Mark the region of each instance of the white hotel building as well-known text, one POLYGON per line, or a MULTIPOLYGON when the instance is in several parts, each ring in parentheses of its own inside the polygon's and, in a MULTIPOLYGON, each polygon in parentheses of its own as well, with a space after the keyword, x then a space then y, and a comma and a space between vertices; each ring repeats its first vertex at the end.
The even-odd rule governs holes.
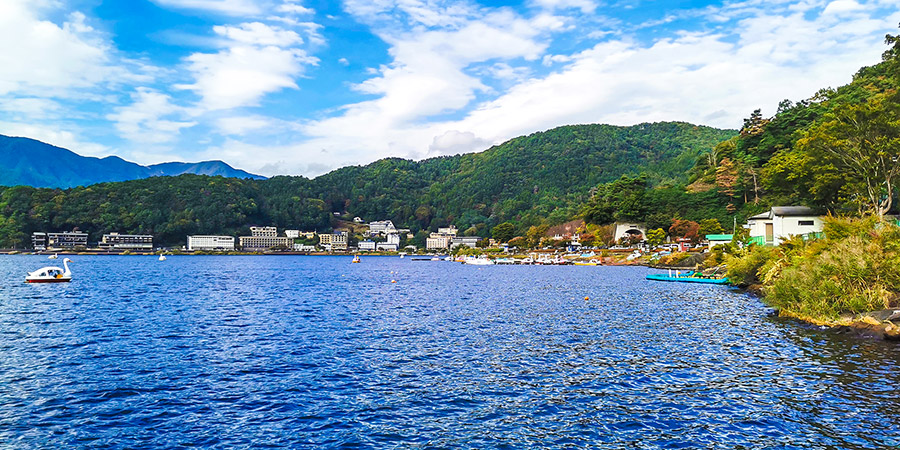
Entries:
POLYGON ((187 251, 235 251, 235 238, 232 236, 196 235, 187 237, 187 251))

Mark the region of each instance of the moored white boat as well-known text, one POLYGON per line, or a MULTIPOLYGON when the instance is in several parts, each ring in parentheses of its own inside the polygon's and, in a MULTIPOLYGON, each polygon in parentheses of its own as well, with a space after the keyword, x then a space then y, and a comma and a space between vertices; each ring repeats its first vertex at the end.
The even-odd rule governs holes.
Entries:
POLYGON ((483 255, 478 257, 466 257, 463 262, 464 264, 475 265, 495 265, 494 261, 483 255))
POLYGON ((72 262, 68 257, 63 260, 64 269, 54 266, 48 266, 29 273, 26 277, 26 282, 31 283, 50 283, 67 282, 71 281, 71 272, 68 266, 68 262, 72 262))

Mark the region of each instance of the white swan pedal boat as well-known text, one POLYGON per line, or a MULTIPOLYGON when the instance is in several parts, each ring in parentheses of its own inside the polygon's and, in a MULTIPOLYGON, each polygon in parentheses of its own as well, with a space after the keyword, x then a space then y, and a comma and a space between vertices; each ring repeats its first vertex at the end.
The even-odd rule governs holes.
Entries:
POLYGON ((25 282, 29 283, 52 283, 67 282, 71 281, 71 272, 68 266, 68 262, 72 262, 69 258, 65 258, 63 261, 64 268, 52 266, 43 267, 27 274, 25 282))

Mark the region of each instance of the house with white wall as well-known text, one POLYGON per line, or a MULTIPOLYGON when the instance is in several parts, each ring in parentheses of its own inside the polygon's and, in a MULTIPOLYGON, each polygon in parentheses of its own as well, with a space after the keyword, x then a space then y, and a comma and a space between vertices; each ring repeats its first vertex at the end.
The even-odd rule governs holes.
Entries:
POLYGON ((803 206, 784 206, 780 207, 772 207, 771 210, 748 218, 748 222, 744 227, 748 229, 750 237, 758 243, 763 243, 767 245, 779 245, 784 240, 793 235, 805 235, 822 232, 824 225, 820 215, 811 208, 803 206))

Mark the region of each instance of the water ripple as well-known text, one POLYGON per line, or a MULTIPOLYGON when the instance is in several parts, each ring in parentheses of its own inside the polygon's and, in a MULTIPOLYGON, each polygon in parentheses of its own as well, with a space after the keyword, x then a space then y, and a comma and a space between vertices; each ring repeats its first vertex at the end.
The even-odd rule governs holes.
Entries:
POLYGON ((78 257, 74 282, 63 286, 32 286, 21 283, 24 267, 40 266, 42 257, 0 257, 0 274, 7 282, 0 308, 0 443, 13 448, 546 448, 887 448, 899 446, 898 346, 775 319, 758 300, 727 288, 646 282, 643 268, 589 267, 475 267, 387 258, 365 258, 364 264, 350 264, 347 257, 172 257, 161 263, 150 257, 78 257))

